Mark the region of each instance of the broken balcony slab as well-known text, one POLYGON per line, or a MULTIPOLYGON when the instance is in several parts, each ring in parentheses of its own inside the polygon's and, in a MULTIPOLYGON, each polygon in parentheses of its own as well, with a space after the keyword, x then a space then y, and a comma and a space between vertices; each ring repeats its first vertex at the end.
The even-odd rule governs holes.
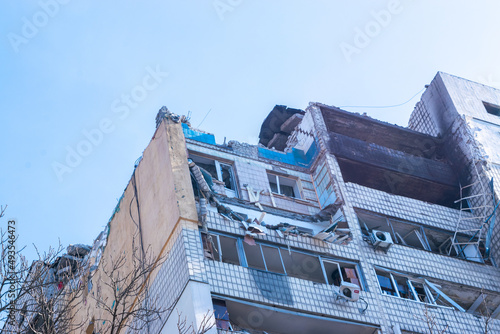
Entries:
MULTIPOLYGON (((273 213, 267 212, 265 216, 264 220, 267 225, 276 225, 281 223, 285 223, 291 226, 295 226, 301 228, 310 229, 312 234, 316 234, 321 232, 328 228, 331 224, 329 220, 315 222, 311 222, 312 218, 311 216, 300 215, 296 214, 278 215, 274 211, 273 213)), ((237 204, 229 204, 233 201, 225 201, 225 205, 230 209, 239 214, 251 218, 258 218, 263 213, 255 207, 243 207, 237 204)), ((211 206, 208 206, 208 211, 216 213, 217 209, 211 206)), ((342 227, 346 227, 344 224, 342 227)))
POLYGON ((269 141, 268 146, 270 148, 282 148, 286 147, 286 143, 288 139, 288 135, 283 133, 275 133, 271 140, 269 141))
POLYGON ((304 118, 304 114, 300 113, 295 113, 297 114, 294 114, 289 118, 281 125, 280 130, 285 133, 290 134, 295 128, 302 120, 304 118))

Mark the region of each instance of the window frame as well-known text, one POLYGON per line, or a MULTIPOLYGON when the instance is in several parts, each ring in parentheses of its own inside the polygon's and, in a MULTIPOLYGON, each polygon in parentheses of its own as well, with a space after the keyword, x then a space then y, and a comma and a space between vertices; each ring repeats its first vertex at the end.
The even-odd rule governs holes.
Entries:
MULTIPOLYGON (((356 207, 355 212, 362 232, 365 236, 375 229, 390 233, 394 243, 396 244, 450 257, 458 257, 465 260, 484 264, 483 258, 473 257, 467 257, 462 250, 460 257, 457 255, 448 255, 448 252, 441 249, 444 245, 447 250, 452 245, 447 241, 454 236, 454 232, 428 226, 417 222, 406 221, 401 219, 392 217, 379 213, 356 207), (365 221, 370 216, 376 220, 385 221, 388 227, 382 226, 378 228, 369 228, 365 221), (421 247, 415 246, 404 240, 412 235, 417 238, 421 245, 421 247), (402 235, 397 231, 398 227, 398 224, 401 224, 400 228, 413 226, 413 229, 404 235, 402 235), (429 242, 428 233, 433 241, 433 236, 435 237, 439 235, 444 241, 439 245, 429 242)), ((458 237, 462 238, 466 238, 468 237, 458 233, 458 237)), ((451 250, 456 254, 458 254, 457 250, 453 249, 451 250)), ((476 247, 476 251, 482 254, 476 247)))
POLYGON ((352 261, 327 257, 317 254, 296 249, 292 249, 283 246, 257 241, 255 246, 248 245, 248 247, 254 247, 258 246, 260 255, 264 264, 264 269, 256 268, 249 265, 244 242, 242 236, 232 236, 222 233, 209 231, 207 232, 200 231, 200 239, 203 248, 203 235, 210 235, 216 238, 217 244, 218 260, 214 258, 211 259, 204 256, 205 259, 218 262, 229 263, 223 261, 223 253, 220 244, 220 236, 236 239, 236 245, 239 261, 239 265, 250 269, 291 277, 302 279, 312 282, 336 286, 334 283, 330 284, 325 267, 324 262, 336 264, 341 277, 341 282, 348 282, 343 276, 342 269, 342 265, 354 267, 349 269, 354 269, 361 290, 367 291, 366 285, 364 279, 359 263, 352 261), (281 252, 293 252, 315 258, 319 263, 322 276, 322 282, 318 282, 314 280, 294 275, 287 271, 283 257, 281 252), (262 246, 277 249, 280 259, 281 265, 283 269, 283 273, 269 270, 262 246))
MULTIPOLYGON (((242 266, 243 261, 244 263, 241 249, 241 239, 237 237, 227 235, 208 232, 208 233, 200 231, 200 238, 202 245, 203 250, 205 253, 204 242, 204 234, 206 241, 209 234, 212 238, 216 238, 216 242, 214 242, 214 246, 216 246, 216 250, 218 259, 212 258, 203 257, 213 261, 231 264, 238 265, 242 266), (235 245, 236 252, 238 259, 239 264, 237 264, 230 262, 223 261, 223 252, 220 240, 220 236, 221 237, 232 239, 235 239, 236 242, 235 245)), ((245 266, 246 264, 246 257, 245 259, 245 266)))
POLYGON ((409 300, 415 302, 431 305, 434 307, 439 307, 458 310, 462 312, 467 312, 460 305, 449 297, 440 289, 440 285, 429 282, 426 278, 416 278, 406 274, 397 272, 392 270, 377 266, 374 266, 373 269, 376 276, 379 288, 379 291, 382 295, 409 300), (382 272, 389 275, 394 290, 395 288, 396 295, 384 293, 381 286, 377 271, 382 272), (401 297, 395 277, 395 276, 405 279, 412 295, 412 298, 401 297), (421 284, 423 288, 427 301, 422 301, 418 298, 418 294, 415 288, 415 284, 421 284), (441 305, 437 303, 439 297, 441 297, 452 306, 441 305), (432 291, 437 292, 437 298, 433 295, 432 291))
MULTIPOLYGON (((321 256, 313 253, 306 252, 299 250, 292 249, 285 247, 279 247, 280 249, 280 256, 282 251, 288 252, 292 253, 292 252, 307 256, 314 257, 318 262, 322 273, 322 277, 323 281, 321 282, 317 282, 314 280, 302 277, 294 276, 293 277, 291 273, 287 272, 287 276, 306 280, 308 281, 317 283, 330 285, 328 281, 327 279, 326 281, 326 275, 323 264, 322 265, 322 260, 321 256)), ((286 270, 285 262, 284 260, 283 263, 284 267, 286 270)))
POLYGON ((338 259, 334 259, 329 257, 318 256, 320 257, 321 266, 322 266, 326 281, 328 285, 339 286, 334 283, 331 284, 329 283, 327 271, 324 264, 326 262, 332 264, 336 264, 339 271, 340 278, 341 280, 340 284, 344 283, 350 283, 344 275, 341 269, 345 269, 342 265, 348 266, 352 266, 355 268, 346 268, 349 269, 354 269, 357 279, 359 283, 360 290, 367 291, 366 287, 362 273, 359 264, 355 262, 342 260, 338 259))
POLYGON ((500 117, 500 106, 495 104, 483 101, 482 102, 484 107, 487 113, 494 116, 499 117, 500 117))
POLYGON ((303 199, 301 186, 300 183, 300 179, 292 176, 288 176, 278 175, 280 174, 267 170, 269 171, 266 171, 269 188, 272 192, 274 194, 287 197, 288 198, 299 199, 303 199), (282 193, 280 178, 289 180, 293 182, 293 186, 291 186, 283 184, 283 185, 287 186, 292 187, 293 192, 293 196, 289 196, 285 194, 282 193), (274 184, 276 184, 277 192, 272 190, 270 176, 274 177, 276 181, 274 184))
POLYGON ((188 151, 188 158, 192 160, 197 165, 197 159, 203 159, 213 161, 215 168, 216 176, 212 175, 211 176, 218 181, 224 183, 224 187, 227 197, 234 197, 239 198, 238 184, 237 182, 234 164, 234 161, 225 160, 210 156, 207 156, 195 153, 188 151), (228 169, 230 176, 230 183, 233 185, 234 189, 228 188, 226 186, 223 178, 222 167, 224 166, 230 168, 228 169))
POLYGON ((264 269, 263 269, 252 267, 248 264, 248 260, 247 253, 245 250, 245 246, 243 243, 243 250, 246 262, 246 267, 257 270, 262 270, 278 274, 287 275, 287 273, 280 250, 280 247, 272 245, 265 244, 259 243, 255 243, 257 244, 253 246, 249 245, 249 247, 253 247, 258 246, 259 248, 259 252, 261 256, 263 264, 264 264, 264 269), (282 270, 284 272, 277 272, 269 269, 268 264, 268 262, 264 253, 263 247, 266 247, 276 249, 278 252, 282 270))
POLYGON ((233 329, 227 308, 226 301, 218 298, 212 298, 213 313, 216 321, 215 327, 217 331, 221 330, 222 331, 232 331, 233 329), (220 308, 225 309, 225 313, 221 315, 216 311, 216 308, 220 308), (225 324, 227 328, 219 327, 220 324, 225 324))
POLYGON ((375 273, 377 277, 377 281, 379 286, 379 292, 383 295, 395 297, 410 300, 417 302, 436 305, 434 298, 431 293, 429 298, 429 290, 425 288, 425 280, 421 280, 409 277, 401 274, 397 274, 392 271, 379 267, 375 266, 375 273), (376 271, 382 272, 389 275, 390 280, 392 287, 396 294, 397 295, 386 294, 382 288, 378 276, 380 276, 376 271), (411 294, 412 298, 408 298, 402 297, 398 287, 398 283, 395 277, 406 279, 405 282, 408 287, 411 294), (416 291, 413 283, 423 284, 424 290, 427 298, 433 302, 424 302, 419 300, 418 295, 416 291))

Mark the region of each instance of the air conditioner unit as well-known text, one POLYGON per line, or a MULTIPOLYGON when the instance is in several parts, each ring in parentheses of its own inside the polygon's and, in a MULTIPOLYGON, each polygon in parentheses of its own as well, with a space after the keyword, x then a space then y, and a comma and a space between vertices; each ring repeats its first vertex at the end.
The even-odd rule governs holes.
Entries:
POLYGON ((388 232, 376 230, 372 230, 370 237, 371 240, 374 247, 377 248, 385 249, 385 250, 389 249, 394 242, 393 241, 390 233, 388 232))
POLYGON ((349 301, 353 302, 358 301, 359 297, 360 287, 357 285, 353 283, 346 282, 342 282, 340 286, 339 296, 349 301))

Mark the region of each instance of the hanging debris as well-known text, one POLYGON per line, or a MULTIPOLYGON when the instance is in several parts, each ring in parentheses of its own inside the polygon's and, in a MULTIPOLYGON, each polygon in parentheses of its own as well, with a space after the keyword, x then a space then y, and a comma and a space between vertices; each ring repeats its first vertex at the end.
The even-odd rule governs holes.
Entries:
POLYGON ((69 255, 82 258, 88 254, 91 250, 91 247, 87 245, 79 244, 75 244, 77 245, 70 245, 67 247, 67 251, 68 255, 69 255))
MULTIPOLYGON (((273 230, 280 238, 285 238, 291 236, 299 236, 315 238, 329 243, 344 244, 353 239, 348 228, 340 228, 339 224, 343 223, 347 226, 344 215, 339 208, 334 214, 327 215, 333 210, 324 210, 319 214, 310 219, 320 224, 329 218, 330 223, 326 228, 319 232, 315 233, 313 229, 288 223, 268 224, 264 221, 266 214, 263 207, 260 202, 260 196, 264 190, 255 190, 246 183, 244 186, 248 192, 249 201, 262 211, 261 215, 257 218, 249 218, 244 215, 234 212, 230 207, 223 204, 219 199, 219 195, 215 193, 210 185, 213 184, 211 175, 207 172, 203 173, 203 168, 199 167, 193 160, 188 159, 189 166, 194 184, 195 190, 199 192, 199 218, 204 230, 207 230, 206 223, 207 202, 217 209, 217 212, 227 220, 239 222, 245 230, 245 242, 249 244, 254 244, 253 238, 264 235, 269 235, 273 230)), ((272 202, 274 208, 276 205, 273 197, 272 202)), ((268 189, 271 197, 272 197, 272 191, 268 189)))

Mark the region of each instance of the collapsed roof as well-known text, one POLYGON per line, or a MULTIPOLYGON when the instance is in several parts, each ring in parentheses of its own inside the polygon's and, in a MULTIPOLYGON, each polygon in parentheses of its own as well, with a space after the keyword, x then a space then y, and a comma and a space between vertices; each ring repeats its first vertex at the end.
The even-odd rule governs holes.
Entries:
POLYGON ((263 122, 261 128, 259 136, 259 143, 267 147, 282 151, 285 149, 287 140, 289 136, 302 119, 305 113, 303 110, 291 108, 283 105, 276 105, 263 122))

